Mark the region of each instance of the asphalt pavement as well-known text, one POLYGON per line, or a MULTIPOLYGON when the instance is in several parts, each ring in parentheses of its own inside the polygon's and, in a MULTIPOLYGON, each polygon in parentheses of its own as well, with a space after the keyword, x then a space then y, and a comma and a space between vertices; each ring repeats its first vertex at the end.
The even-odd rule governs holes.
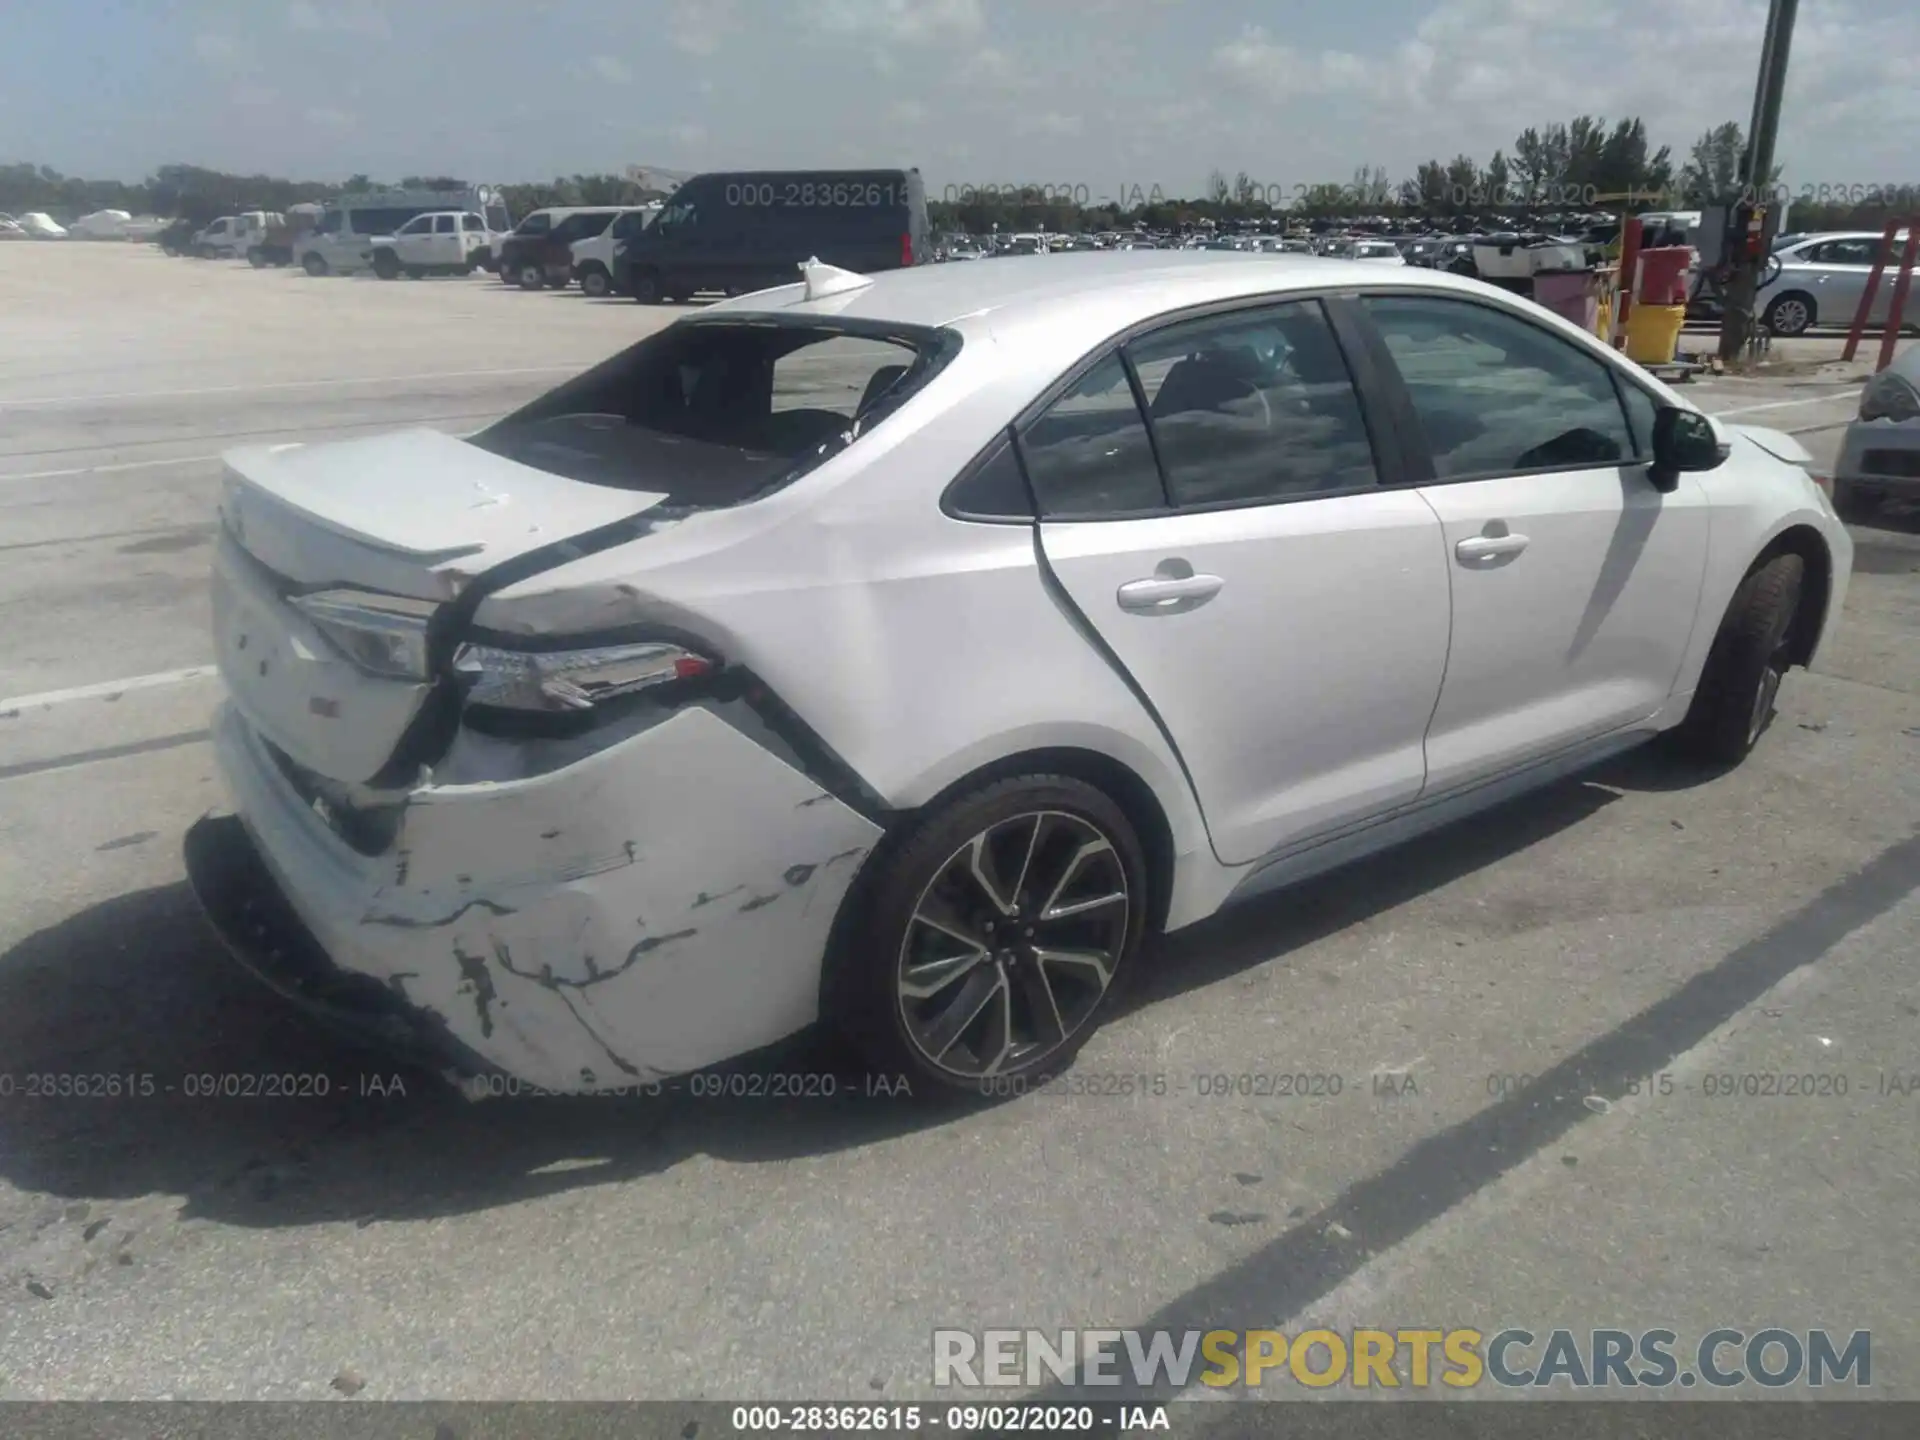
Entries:
MULTIPOLYGON (((1920 519, 1905 511, 1856 534, 1858 569, 1838 636, 1816 672, 1789 679, 1779 720, 1747 766, 1711 777, 1643 752, 1399 852, 1190 929, 1155 948, 1144 993, 1085 1050, 1074 1089, 975 1110, 876 1095, 832 1041, 803 1036, 772 1072, 832 1076, 811 1099, 681 1094, 654 1101, 458 1100, 430 1078, 332 1040, 232 967, 197 915, 178 858, 184 828, 223 802, 203 734, 214 699, 205 587, 221 449, 244 440, 323 439, 421 423, 463 434, 673 317, 675 310, 513 290, 487 279, 381 283, 166 258, 135 246, 0 247, 0 1258, 0 1398, 930 1398, 933 1329, 1336 1325, 1871 1329, 1874 1395, 1920 1398, 1920 1243, 1912 1224, 1920 1165, 1920 866, 1920 519), (1816 1094, 1783 1096, 1755 1076, 1826 1075, 1816 1094), (1309 1096, 1272 1094, 1276 1075, 1318 1077, 1309 1096), (297 1076, 300 1097, 235 1094, 297 1076)), ((1762 378, 1695 381, 1707 409, 1793 432, 1830 459, 1859 387, 1811 340, 1762 378)))

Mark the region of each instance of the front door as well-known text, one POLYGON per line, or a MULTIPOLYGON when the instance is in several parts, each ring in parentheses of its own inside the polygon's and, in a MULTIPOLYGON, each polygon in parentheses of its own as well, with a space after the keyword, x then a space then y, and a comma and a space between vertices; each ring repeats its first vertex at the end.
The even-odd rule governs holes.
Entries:
POLYGON ((1422 736, 1440 689, 1448 638, 1448 569, 1434 512, 1414 490, 1386 488, 1358 395, 1321 305, 1307 299, 1177 323, 1143 337, 1097 365, 1019 437, 1038 504, 1045 561, 1159 716, 1190 774, 1219 858, 1230 863, 1258 860, 1418 798, 1425 780, 1422 736))
POLYGON ((1443 525, 1453 618, 1447 676, 1426 738, 1429 794, 1437 795, 1647 720, 1663 707, 1675 683, 1696 618, 1707 553, 1709 509, 1703 489, 1691 475, 1665 495, 1647 480, 1654 399, 1623 373, 1617 387, 1610 362, 1506 309, 1461 298, 1410 294, 1372 297, 1364 303, 1407 390, 1435 477, 1419 491, 1443 525))

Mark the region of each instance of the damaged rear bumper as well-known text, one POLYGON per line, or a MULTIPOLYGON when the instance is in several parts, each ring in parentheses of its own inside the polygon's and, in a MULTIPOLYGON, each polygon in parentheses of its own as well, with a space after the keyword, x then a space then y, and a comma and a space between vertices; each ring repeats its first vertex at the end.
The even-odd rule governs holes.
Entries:
POLYGON ((454 1069, 499 1072, 530 1087, 556 1091, 613 1091, 715 1064, 780 1040, 817 1019, 821 960, 839 904, 881 830, 785 761, 706 709, 690 709, 565 769, 528 780, 419 788, 410 795, 392 849, 372 857, 351 849, 297 793, 243 717, 228 705, 214 722, 217 760, 256 859, 232 858, 235 831, 197 827, 188 844, 189 873, 216 925, 247 965, 293 1000, 403 1050, 454 1057, 454 1069), (284 901, 278 958, 253 930, 279 902, 284 901), (251 909, 234 898, 249 885, 257 894, 251 909))

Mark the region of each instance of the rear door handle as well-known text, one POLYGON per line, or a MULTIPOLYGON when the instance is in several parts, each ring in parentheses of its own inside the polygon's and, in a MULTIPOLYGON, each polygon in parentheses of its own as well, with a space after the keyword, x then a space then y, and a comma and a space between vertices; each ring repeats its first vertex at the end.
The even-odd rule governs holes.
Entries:
POLYGON ((1164 611, 1177 607, 1185 609, 1209 599, 1223 588, 1224 581, 1221 577, 1208 574, 1195 574, 1182 577, 1158 576, 1133 580, 1119 585, 1116 598, 1121 608, 1136 612, 1164 611))
POLYGON ((1497 536, 1474 536, 1459 541, 1455 547, 1457 556, 1463 560, 1471 560, 1517 554, 1527 548, 1529 541, 1527 536, 1520 534, 1508 534, 1497 536))

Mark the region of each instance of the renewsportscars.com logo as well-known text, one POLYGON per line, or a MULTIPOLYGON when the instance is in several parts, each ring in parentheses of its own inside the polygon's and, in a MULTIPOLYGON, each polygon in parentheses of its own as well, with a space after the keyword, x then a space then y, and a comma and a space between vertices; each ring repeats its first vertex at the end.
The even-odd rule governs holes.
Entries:
POLYGON ((1862 1389, 1871 1385, 1871 1332, 1759 1328, 1711 1330, 1687 1347, 1674 1330, 1556 1329, 1540 1334, 1516 1327, 1488 1334, 1472 1328, 1306 1329, 1291 1335, 1277 1330, 936 1330, 933 1334, 933 1384, 939 1388, 1164 1387, 1256 1388, 1272 1383, 1322 1389, 1334 1386, 1463 1390, 1490 1385, 1503 1388, 1710 1388, 1850 1385, 1862 1389))

